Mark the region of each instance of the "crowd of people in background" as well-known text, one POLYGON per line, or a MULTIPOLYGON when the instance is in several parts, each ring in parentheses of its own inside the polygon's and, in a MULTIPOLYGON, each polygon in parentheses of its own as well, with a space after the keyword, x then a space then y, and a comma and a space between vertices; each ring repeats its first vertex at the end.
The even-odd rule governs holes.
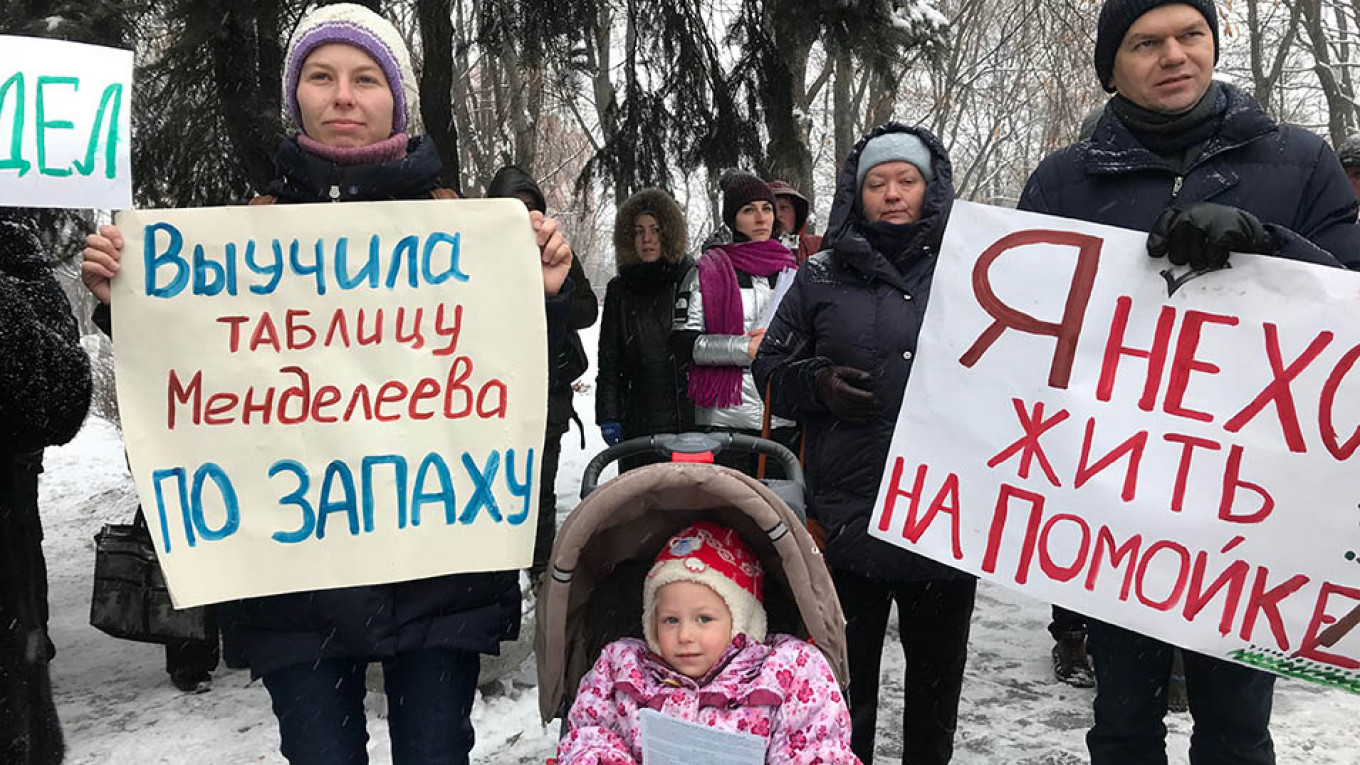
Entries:
MULTIPOLYGON (((711 235, 693 263, 666 270, 662 294, 676 296, 668 359, 651 340, 664 325, 665 300, 650 306, 647 319, 611 306, 636 306, 634 257, 652 246, 654 216, 638 214, 665 201, 668 218, 674 203, 659 189, 643 191, 621 207, 614 234, 620 275, 609 286, 600 341, 598 422, 607 441, 665 431, 680 420, 663 418, 649 431, 645 412, 671 408, 678 381, 690 376, 681 407, 699 429, 755 433, 766 414, 769 435, 802 455, 808 482, 809 523, 822 543, 847 620, 853 752, 863 764, 873 762, 882 646, 891 604, 896 603, 906 664, 901 762, 916 765, 947 763, 952 753, 976 582, 972 577, 869 537, 868 524, 925 311, 935 264, 954 195, 948 154, 937 139, 921 128, 888 123, 859 140, 841 168, 824 234, 815 237, 807 199, 788 183, 729 172, 719 188, 726 234, 711 235), (782 273, 798 268, 769 325, 759 323, 782 273), (644 357, 651 375, 629 369, 644 357)), ((1096 74, 1112 98, 1086 120, 1077 142, 1047 158, 1029 178, 1020 208, 1151 232, 1148 254, 1200 269, 1221 268, 1231 250, 1360 269, 1356 195, 1360 195, 1360 136, 1333 150, 1310 132, 1274 123, 1244 91, 1213 79, 1220 30, 1214 3, 1105 0, 1094 55, 1096 74)), ((1195 722, 1190 757, 1200 763, 1273 763, 1269 727, 1274 676, 1187 651, 1056 606, 1051 627, 1055 679, 1079 687, 1096 686, 1095 725, 1087 737, 1092 764, 1165 763, 1165 712, 1190 710, 1195 722)), ((681 262, 683 251, 667 247, 665 262, 681 262)))
MULTIPOLYGON (((763 434, 800 455, 806 471, 808 523, 825 554, 848 623, 850 750, 835 761, 873 763, 883 644, 891 607, 896 604, 905 659, 903 765, 943 765, 952 757, 976 585, 974 577, 870 537, 869 519, 918 341, 954 195, 949 152, 928 130, 893 122, 862 136, 842 165, 822 236, 806 196, 789 183, 738 170, 725 173, 718 189, 724 231, 693 251, 686 213, 665 189, 644 188, 619 205, 612 230, 616 274, 605 288, 597 357, 594 423, 607 444, 660 433, 691 431, 763 434)), ((1149 232, 1148 254, 1202 270, 1221 268, 1233 250, 1336 267, 1360 268, 1360 136, 1333 150, 1307 130, 1276 124, 1244 90, 1213 79, 1220 35, 1216 4, 1208 0, 1104 0, 1095 37, 1095 73, 1111 97, 1077 141, 1047 157, 1030 175, 1019 208, 1149 232)), ((363 702, 365 665, 382 662, 388 695, 422 702, 389 706, 394 762, 466 764, 474 735, 470 716, 481 654, 516 632, 521 599, 516 572, 496 572, 257 598, 220 607, 226 660, 263 679, 278 720, 283 754, 293 765, 367 762, 363 702)), ((0 761, 58 763, 63 750, 45 667, 51 657, 35 491, 43 447, 73 438, 89 400, 89 369, 71 318, 31 229, 0 209, 0 433, 0 682, 0 761)), ((334 5, 314 11, 301 21, 284 60, 284 101, 298 129, 278 151, 276 180, 251 205, 456 197, 439 183, 439 156, 420 130, 416 85, 406 45, 391 24, 360 6, 334 5)), ((1052 652, 1057 680, 1097 688, 1088 747, 1093 765, 1166 763, 1164 716, 1180 692, 1194 719, 1190 758, 1195 763, 1273 764, 1270 718, 1274 676, 1187 651, 1112 624, 1055 608, 1052 652)), ((541 252, 550 362, 541 503, 531 578, 543 576, 556 532, 554 487, 561 440, 575 420, 572 385, 589 363, 577 331, 593 325, 600 310, 585 273, 551 218, 536 179, 511 165, 491 180, 488 196, 520 199, 529 211, 541 252)), ((123 234, 109 225, 89 237, 83 279, 102 304, 96 320, 110 335, 108 281, 117 273, 123 234)), ((558 765, 632 762, 595 753, 577 735, 558 765)), ((176 683, 197 688, 216 662, 216 645, 176 683)), ((756 476, 753 457, 718 455, 724 465, 756 476)), ((796 747, 785 746, 769 762, 800 762, 796 747)), ((710 604, 734 617, 730 596, 710 604)), ((620 469, 638 468, 653 458, 634 457, 620 469)), ((743 619, 729 619, 730 637, 742 631, 743 619)))

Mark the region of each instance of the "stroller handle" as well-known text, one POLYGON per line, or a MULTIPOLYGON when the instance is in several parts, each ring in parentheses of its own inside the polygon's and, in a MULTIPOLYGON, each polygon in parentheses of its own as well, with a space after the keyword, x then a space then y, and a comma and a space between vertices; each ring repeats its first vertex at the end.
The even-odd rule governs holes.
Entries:
POLYGON ((678 462, 689 460, 675 459, 675 455, 715 455, 724 451, 733 450, 740 452, 762 454, 779 462, 788 480, 802 487, 804 483, 803 471, 796 456, 783 445, 767 439, 736 433, 686 433, 676 434, 665 433, 630 439, 609 447, 592 458, 585 469, 582 480, 580 496, 583 500, 596 488, 599 476, 605 467, 611 463, 625 458, 643 454, 659 454, 678 462))

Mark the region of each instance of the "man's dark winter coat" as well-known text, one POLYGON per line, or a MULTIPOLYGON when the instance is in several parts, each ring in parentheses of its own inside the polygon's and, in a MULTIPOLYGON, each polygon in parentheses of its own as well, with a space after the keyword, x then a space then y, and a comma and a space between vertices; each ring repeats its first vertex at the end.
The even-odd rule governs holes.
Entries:
POLYGON ((752 367, 760 391, 770 382, 772 412, 801 422, 805 428, 809 515, 821 523, 825 532, 827 559, 832 568, 887 582, 956 578, 960 573, 868 535, 868 526, 916 347, 941 241, 954 196, 951 165, 942 146, 927 131, 892 123, 876 129, 854 147, 840 172, 823 250, 801 267, 793 286, 781 303, 752 367), (912 132, 932 149, 935 179, 927 188, 923 208, 903 257, 892 263, 865 238, 856 174, 862 150, 869 140, 887 132, 912 132), (883 406, 876 420, 863 424, 848 423, 833 416, 816 395, 816 373, 831 366, 852 366, 872 375, 867 385, 883 406))
MULTIPOLYGON (((500 642, 519 634, 521 595, 515 570, 443 576, 383 585, 351 587, 255 598, 223 604, 219 619, 223 634, 224 658, 230 667, 248 667, 256 677, 290 665, 322 659, 363 657, 378 660, 431 647, 497 653, 500 642)), ((413 139, 407 158, 374 166, 342 167, 300 151, 294 139, 287 142, 276 157, 277 180, 268 188, 280 203, 328 201, 327 188, 338 187, 341 200, 423 199, 438 195, 439 159, 429 139, 413 139)), ((569 278, 558 295, 546 300, 550 358, 564 344, 573 285, 569 278)))
POLYGON ((53 652, 46 630, 48 616, 46 571, 41 545, 43 535, 37 504, 43 447, 69 441, 79 429, 88 408, 92 386, 88 358, 78 341, 77 327, 65 296, 52 276, 35 233, 17 211, 0 209, 0 762, 18 765, 45 765, 62 761, 63 743, 51 693, 48 664, 53 652))
POLYGON ((1360 269, 1360 228, 1356 227, 1357 201, 1338 160, 1322 139, 1301 128, 1276 125, 1249 95, 1234 86, 1223 84, 1229 102, 1220 128, 1185 175, 1179 177, 1164 160, 1140 144, 1126 126, 1107 108, 1090 140, 1073 144, 1048 156, 1031 175, 1020 200, 1019 208, 1148 232, 1159 214, 1168 207, 1184 208, 1202 201, 1241 208, 1258 217, 1277 241, 1280 256, 1327 265, 1343 264, 1360 269))
POLYGON ((615 421, 621 423, 623 438, 693 429, 694 408, 686 396, 686 368, 673 357, 669 343, 676 292, 681 277, 694 263, 684 254, 686 224, 678 207, 665 192, 649 188, 633 196, 619 209, 614 237, 618 275, 609 282, 599 339, 596 403, 596 423, 615 421), (636 218, 645 212, 656 217, 661 230, 661 260, 642 264, 635 251, 633 231, 636 218))

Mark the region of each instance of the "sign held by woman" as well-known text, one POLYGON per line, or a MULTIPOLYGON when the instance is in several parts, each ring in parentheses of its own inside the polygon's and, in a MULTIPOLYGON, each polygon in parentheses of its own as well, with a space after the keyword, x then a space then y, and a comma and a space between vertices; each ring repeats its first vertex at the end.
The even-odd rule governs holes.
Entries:
POLYGON ((527 567, 534 536, 547 381, 542 278, 535 238, 521 205, 512 200, 390 202, 124 212, 117 219, 126 241, 114 304, 120 335, 150 339, 120 344, 116 359, 119 399, 130 463, 175 603, 180 607, 276 593, 409 580, 453 573, 527 567))

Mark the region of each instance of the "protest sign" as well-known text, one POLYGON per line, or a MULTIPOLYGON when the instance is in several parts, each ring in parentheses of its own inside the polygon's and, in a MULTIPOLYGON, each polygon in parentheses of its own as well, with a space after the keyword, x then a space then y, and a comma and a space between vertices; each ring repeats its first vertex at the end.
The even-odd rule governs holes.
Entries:
POLYGON ((0 36, 0 206, 79 208, 125 208, 131 205, 130 123, 133 56, 131 51, 38 38, 0 36))
POLYGON ((1235 254, 1230 269, 1204 274, 1170 290, 1166 262, 1147 257, 1144 233, 960 202, 953 209, 935 275, 927 314, 870 527, 873 536, 1050 602, 1201 652, 1360 693, 1360 380, 1360 274, 1260 256, 1235 254))
POLYGON ((147 520, 177 608, 261 595, 528 566, 533 545, 547 393, 546 330, 539 256, 524 208, 514 199, 293 205, 125 212, 117 217, 126 243, 113 291, 117 384, 125 442, 147 520))

